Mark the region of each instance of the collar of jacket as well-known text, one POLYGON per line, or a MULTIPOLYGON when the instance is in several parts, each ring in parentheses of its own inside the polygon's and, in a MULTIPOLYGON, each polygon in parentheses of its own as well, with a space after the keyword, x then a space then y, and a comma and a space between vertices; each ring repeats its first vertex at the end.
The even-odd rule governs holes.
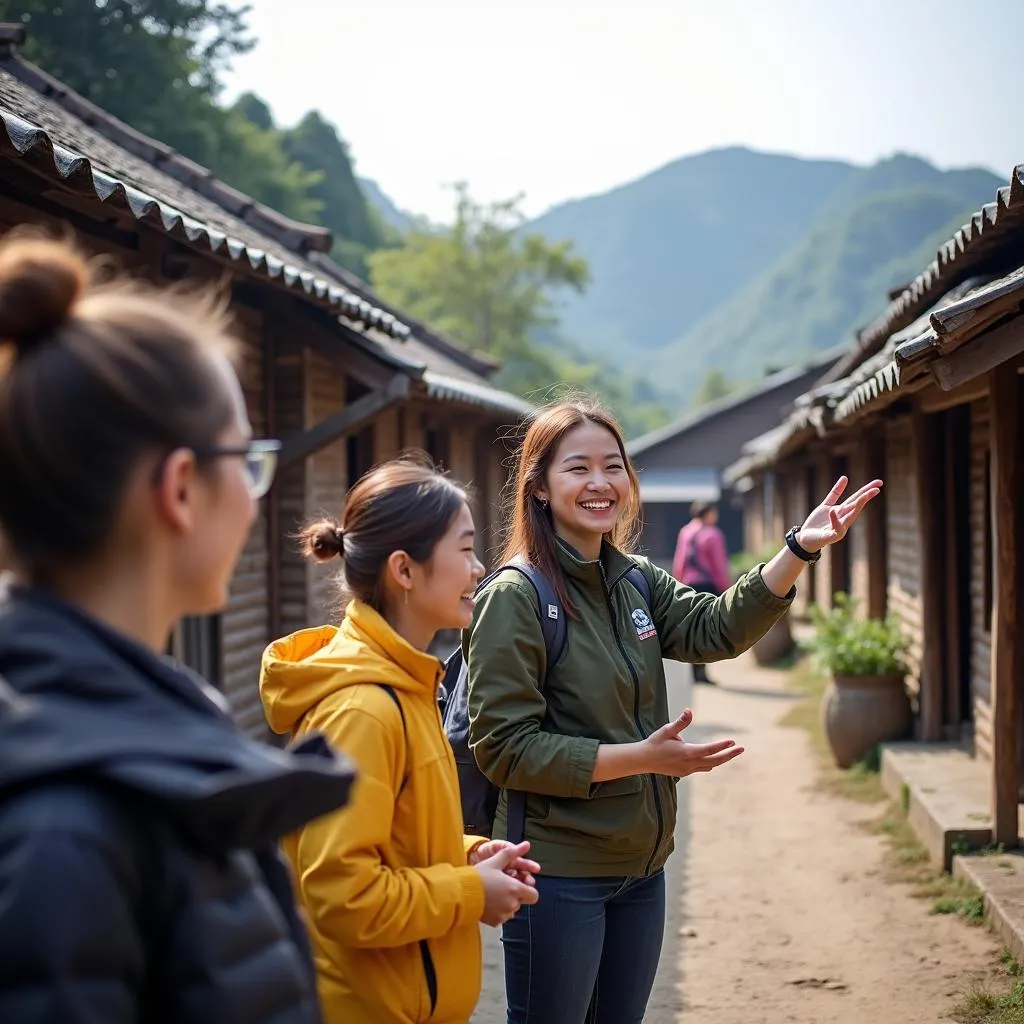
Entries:
POLYGON ((405 673, 431 693, 435 692, 443 675, 443 665, 435 656, 414 647, 398 634, 376 610, 361 601, 353 600, 346 611, 345 630, 350 636, 362 642, 399 666, 405 673))
POLYGON ((601 554, 597 560, 587 560, 571 545, 558 537, 557 548, 560 567, 566 576, 585 586, 599 587, 606 583, 610 588, 637 564, 628 556, 606 541, 602 543, 601 554))

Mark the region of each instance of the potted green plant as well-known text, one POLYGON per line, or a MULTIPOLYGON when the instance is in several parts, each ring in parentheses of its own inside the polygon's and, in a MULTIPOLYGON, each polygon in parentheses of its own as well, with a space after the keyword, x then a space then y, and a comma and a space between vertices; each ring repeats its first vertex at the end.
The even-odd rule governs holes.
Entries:
MULTIPOLYGON (((756 662, 762 666, 771 665, 788 655, 795 648, 788 610, 751 649, 756 662)), ((730 568, 735 578, 742 576, 759 564, 767 563, 777 553, 778 547, 774 546, 760 551, 742 551, 730 558, 730 568)))
POLYGON ((847 769, 866 755, 877 744, 904 738, 909 732, 912 720, 912 709, 906 687, 908 640, 897 617, 891 613, 883 619, 861 619, 856 617, 856 602, 844 594, 836 594, 833 609, 826 612, 815 606, 810 610, 814 631, 808 645, 820 666, 831 678, 822 699, 822 718, 825 734, 837 766, 847 769))

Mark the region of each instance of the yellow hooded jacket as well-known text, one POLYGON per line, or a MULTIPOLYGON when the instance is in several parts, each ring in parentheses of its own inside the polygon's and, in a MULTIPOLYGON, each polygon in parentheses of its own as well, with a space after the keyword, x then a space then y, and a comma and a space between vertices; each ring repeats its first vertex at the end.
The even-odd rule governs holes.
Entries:
POLYGON ((259 686, 270 727, 282 734, 320 733, 355 762, 359 774, 348 806, 315 821, 284 840, 312 936, 325 1024, 467 1024, 480 994, 482 964, 479 923, 485 892, 478 872, 467 864, 468 853, 482 840, 463 835, 457 773, 435 701, 442 663, 407 643, 370 606, 353 601, 340 628, 326 627, 301 631, 271 644, 264 654, 259 686), (436 1004, 432 1013, 428 977, 432 969, 436 979, 436 1004), (380 684, 390 685, 401 703, 406 727, 394 701, 380 684))

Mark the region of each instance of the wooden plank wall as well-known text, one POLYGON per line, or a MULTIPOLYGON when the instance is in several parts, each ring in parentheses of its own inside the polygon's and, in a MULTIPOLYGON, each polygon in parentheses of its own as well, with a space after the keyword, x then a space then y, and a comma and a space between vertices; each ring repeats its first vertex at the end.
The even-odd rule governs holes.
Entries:
MULTIPOLYGON (((236 721, 242 729, 257 737, 268 733, 258 691, 258 678, 262 653, 268 640, 268 608, 267 599, 268 559, 266 503, 260 501, 257 515, 231 583, 229 600, 222 617, 222 687, 236 721)), ((261 346, 262 324, 260 314, 244 307, 235 307, 239 327, 245 342, 241 355, 240 376, 254 433, 260 437, 264 430, 263 359, 261 346)))
MULTIPOLYGON (((279 635, 285 635, 306 627, 308 623, 307 565, 299 550, 295 535, 307 519, 307 461, 302 460, 280 471, 276 483, 278 511, 275 537, 271 538, 279 560, 279 605, 277 621, 279 635)), ((275 394, 274 399, 275 432, 281 439, 303 432, 308 419, 306 384, 306 354, 299 345, 287 342, 279 335, 276 340, 273 385, 275 394)))
POLYGON ((921 589, 921 554, 916 465, 911 421, 909 417, 902 417, 888 423, 886 465, 888 553, 888 606, 898 613, 911 643, 908 659, 911 676, 908 682, 913 690, 919 686, 923 643, 921 589))
POLYGON ((991 508, 989 497, 990 400, 986 397, 971 403, 970 497, 971 557, 970 599, 971 603, 971 689, 973 701, 975 751, 984 758, 992 757, 991 640, 992 585, 991 508))
MULTIPOLYGON (((312 517, 322 514, 339 519, 348 486, 347 439, 341 438, 319 450, 307 460, 307 514, 312 517)), ((346 406, 346 380, 335 364, 317 353, 307 352, 308 406, 307 429, 346 406)), ((339 597, 337 582, 342 563, 340 559, 322 565, 311 562, 307 564, 308 626, 338 621, 339 597)))

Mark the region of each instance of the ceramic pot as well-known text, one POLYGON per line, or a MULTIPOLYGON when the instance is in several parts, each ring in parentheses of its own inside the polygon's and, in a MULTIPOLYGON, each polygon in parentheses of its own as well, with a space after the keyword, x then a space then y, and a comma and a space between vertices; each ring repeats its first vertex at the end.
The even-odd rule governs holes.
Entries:
POLYGON ((849 768, 877 744, 907 738, 912 722, 912 709, 902 673, 890 673, 881 675, 858 676, 835 674, 825 691, 821 706, 824 731, 836 763, 840 768, 849 768))
POLYGON ((794 644, 791 629, 789 611, 781 619, 776 622, 762 638, 755 642, 751 650, 758 665, 767 666, 779 661, 793 650, 794 644))

